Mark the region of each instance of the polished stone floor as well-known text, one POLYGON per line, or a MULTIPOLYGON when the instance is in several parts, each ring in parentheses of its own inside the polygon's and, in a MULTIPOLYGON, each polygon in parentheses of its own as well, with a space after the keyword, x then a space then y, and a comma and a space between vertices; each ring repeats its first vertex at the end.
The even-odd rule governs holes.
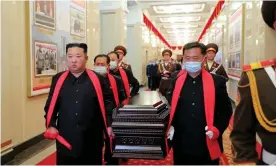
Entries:
POLYGON ((14 159, 5 165, 34 165, 49 155, 55 151, 55 141, 43 140, 35 145, 16 155, 14 159))

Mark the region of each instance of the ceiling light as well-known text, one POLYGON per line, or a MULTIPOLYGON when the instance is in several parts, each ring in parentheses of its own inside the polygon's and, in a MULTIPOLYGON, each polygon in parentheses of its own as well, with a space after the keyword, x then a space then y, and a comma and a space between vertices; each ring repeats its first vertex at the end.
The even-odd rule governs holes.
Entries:
POLYGON ((201 3, 202 4, 196 3, 198 4, 193 4, 177 5, 161 6, 153 6, 153 11, 154 9, 155 13, 159 14, 163 14, 170 13, 168 14, 175 13, 187 13, 198 12, 202 12, 204 10, 205 6, 205 4, 201 3))
POLYGON ((171 29, 182 28, 188 29, 186 28, 197 28, 198 26, 198 24, 181 24, 179 25, 164 25, 163 27, 167 29, 171 29))
POLYGON ((181 31, 175 30, 168 30, 167 33, 170 33, 168 34, 173 33, 195 33, 196 31, 196 29, 192 29, 194 30, 179 30, 181 31))
POLYGON ((172 22, 170 23, 179 22, 187 22, 198 21, 202 18, 199 16, 193 16, 191 17, 164 17, 160 18, 160 20, 162 23, 167 22, 172 22))

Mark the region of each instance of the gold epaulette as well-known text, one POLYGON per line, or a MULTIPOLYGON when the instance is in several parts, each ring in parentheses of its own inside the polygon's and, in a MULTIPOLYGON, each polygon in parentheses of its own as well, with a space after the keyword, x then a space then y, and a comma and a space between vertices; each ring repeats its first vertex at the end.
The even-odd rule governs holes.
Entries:
POLYGON ((274 60, 267 60, 265 61, 257 62, 246 65, 245 64, 242 68, 242 70, 246 72, 247 71, 255 70, 258 69, 263 68, 268 66, 272 66, 276 63, 275 62, 274 60))

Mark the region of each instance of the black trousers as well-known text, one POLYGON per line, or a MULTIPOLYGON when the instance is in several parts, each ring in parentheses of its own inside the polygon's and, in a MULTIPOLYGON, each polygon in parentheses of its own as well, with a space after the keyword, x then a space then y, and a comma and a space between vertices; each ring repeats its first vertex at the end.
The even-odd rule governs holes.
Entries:
POLYGON ((175 151, 174 149, 173 153, 174 159, 174 165, 219 165, 219 159, 213 160, 212 161, 210 157, 208 154, 201 156, 203 155, 196 156, 198 155, 193 155, 185 154, 179 151, 175 151))
POLYGON ((111 151, 110 150, 110 141, 109 139, 105 139, 105 150, 104 159, 106 163, 106 165, 119 165, 119 160, 117 158, 113 158, 112 155, 111 151))
POLYGON ((93 150, 89 151, 83 152, 83 154, 78 157, 68 156, 65 155, 61 152, 57 151, 57 155, 56 157, 57 161, 56 165, 102 165, 102 150, 93 150))
POLYGON ((152 87, 152 77, 148 77, 148 88, 151 89, 152 87))
POLYGON ((156 79, 159 79, 155 76, 153 76, 152 78, 151 76, 152 82, 151 90, 156 90, 159 86, 157 82, 158 80, 156 79))

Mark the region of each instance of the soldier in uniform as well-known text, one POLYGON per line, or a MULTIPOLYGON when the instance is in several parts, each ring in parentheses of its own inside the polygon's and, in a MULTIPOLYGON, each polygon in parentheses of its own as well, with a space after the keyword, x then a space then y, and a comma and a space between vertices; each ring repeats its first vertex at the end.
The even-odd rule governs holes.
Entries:
POLYGON ((119 66, 120 67, 121 67, 128 70, 132 71, 131 66, 131 65, 126 62, 124 57, 126 56, 127 52, 126 48, 123 46, 119 45, 115 47, 114 50, 114 51, 118 53, 120 57, 119 60, 118 64, 119 66))
POLYGON ((168 49, 165 49, 162 53, 163 59, 158 66, 158 73, 161 77, 161 79, 159 87, 159 92, 163 95, 165 95, 167 90, 168 89, 169 89, 171 82, 171 75, 175 70, 175 64, 171 61, 172 51, 168 49))
MULTIPOLYGON (((234 121, 233 130, 230 135, 231 142, 232 142, 234 156, 234 162, 239 163, 251 164, 272 165, 276 165, 276 109, 275 100, 276 102, 276 94, 275 59, 251 64, 243 66, 243 72, 238 87, 240 98, 240 100, 234 114, 234 121), (262 152, 260 160, 258 160, 258 156, 256 150, 256 134, 258 135, 262 144, 262 152)), ((276 28, 276 1, 263 1, 262 9, 262 13, 265 23, 275 30, 276 28)))
POLYGON ((183 55, 182 54, 178 54, 177 57, 176 61, 175 62, 176 71, 178 71, 182 69, 183 57, 183 55))
POLYGON ((206 45, 207 49, 207 55, 205 60, 203 64, 203 68, 204 67, 206 71, 211 72, 214 74, 216 74, 222 76, 228 81, 228 76, 222 64, 220 64, 215 61, 214 60, 215 57, 217 52, 218 52, 218 46, 214 43, 210 43, 206 45))

